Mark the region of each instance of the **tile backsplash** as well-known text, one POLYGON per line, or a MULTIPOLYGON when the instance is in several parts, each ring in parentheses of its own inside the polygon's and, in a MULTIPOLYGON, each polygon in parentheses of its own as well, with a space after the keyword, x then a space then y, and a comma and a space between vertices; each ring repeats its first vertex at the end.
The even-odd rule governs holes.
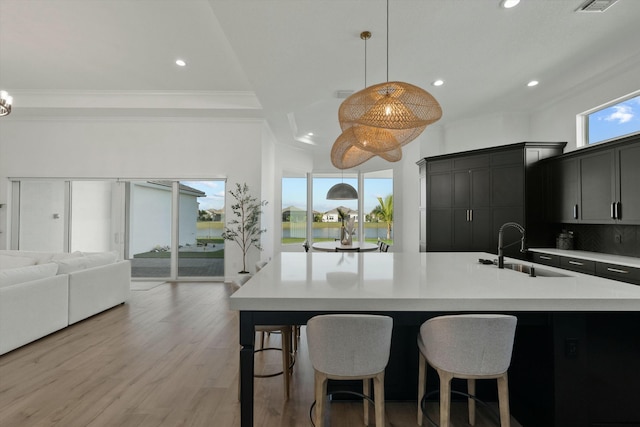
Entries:
POLYGON ((573 232, 574 238, 574 249, 579 250, 627 256, 640 257, 640 226, 636 225, 606 225, 584 224, 558 224, 557 234, 564 230, 573 232))

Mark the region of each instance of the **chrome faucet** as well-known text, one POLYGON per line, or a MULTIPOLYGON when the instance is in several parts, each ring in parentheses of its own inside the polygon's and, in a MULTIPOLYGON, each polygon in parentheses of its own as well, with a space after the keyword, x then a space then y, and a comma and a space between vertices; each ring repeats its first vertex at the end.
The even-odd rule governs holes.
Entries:
POLYGON ((520 251, 524 253, 526 252, 525 243, 525 229, 519 224, 515 222, 507 222, 502 225, 499 230, 498 239, 498 268, 504 268, 504 258, 503 249, 518 243, 517 241, 509 244, 505 246, 503 244, 503 232, 505 228, 510 227, 516 228, 520 232, 522 236, 520 241, 521 247, 520 251))

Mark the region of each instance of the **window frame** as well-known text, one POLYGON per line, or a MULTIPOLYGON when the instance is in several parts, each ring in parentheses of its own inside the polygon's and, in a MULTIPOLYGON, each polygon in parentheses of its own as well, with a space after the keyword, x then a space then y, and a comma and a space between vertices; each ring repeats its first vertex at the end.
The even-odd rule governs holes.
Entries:
POLYGON ((576 139, 578 148, 583 148, 613 141, 633 135, 640 134, 640 131, 633 132, 619 135, 603 140, 590 143, 589 117, 601 111, 623 103, 635 98, 640 98, 640 90, 637 90, 628 94, 605 103, 580 113, 576 117, 576 139))

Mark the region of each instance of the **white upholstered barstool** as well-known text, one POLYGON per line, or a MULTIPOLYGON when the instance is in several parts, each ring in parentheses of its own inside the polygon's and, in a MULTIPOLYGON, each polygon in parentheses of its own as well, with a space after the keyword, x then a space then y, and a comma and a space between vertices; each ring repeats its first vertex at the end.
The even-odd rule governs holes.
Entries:
MULTIPOLYGON (((389 359, 393 319, 387 316, 352 314, 337 314, 333 315, 322 315, 311 318, 307 324, 306 332, 310 359, 315 372, 315 398, 316 402, 315 427, 322 427, 327 396, 327 379, 342 380, 363 379, 363 395, 370 397, 370 381, 373 380, 375 400, 375 412, 376 426, 384 426, 384 372, 389 359)), ((364 398, 364 424, 369 425, 369 409, 368 400, 364 398)))
MULTIPOLYGON (((456 378, 467 379, 468 395, 475 395, 475 379, 497 379, 501 427, 510 427, 510 419, 507 372, 511 359, 517 320, 515 316, 486 314, 467 314, 435 317, 423 323, 418 337, 419 357, 418 414, 418 424, 422 425, 423 417, 421 402, 425 394, 426 383, 427 363, 435 369, 440 379, 440 427, 449 427, 451 392, 451 379, 456 378)), ((468 398, 469 424, 475 426, 475 400, 468 398)))

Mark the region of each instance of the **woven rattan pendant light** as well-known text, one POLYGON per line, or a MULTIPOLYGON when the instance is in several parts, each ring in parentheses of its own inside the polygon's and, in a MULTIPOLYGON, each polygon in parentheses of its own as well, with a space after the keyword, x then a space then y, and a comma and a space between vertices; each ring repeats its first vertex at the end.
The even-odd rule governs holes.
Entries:
MULTIPOLYGON (((346 130, 338 137, 333 146, 331 152, 331 160, 333 165, 339 169, 346 169, 355 167, 365 162, 377 154, 362 149, 355 145, 356 138, 353 132, 353 127, 346 130)), ((379 156, 390 162, 394 162, 399 161, 402 157, 402 152, 400 146, 386 152, 378 153, 379 156)))
MULTIPOLYGON (((422 128, 419 132, 402 133, 395 136, 401 144, 410 142, 402 137, 407 136, 414 140, 426 126, 440 119, 442 115, 441 107, 435 98, 426 91, 416 86, 402 82, 388 82, 389 68, 389 0, 387 1, 387 82, 373 85, 353 94, 342 103, 339 110, 339 120, 343 128, 357 125, 383 129, 390 131, 422 128)), ((388 143, 377 146, 371 144, 365 149, 374 153, 386 151, 393 143, 388 139, 383 138, 379 140, 388 143)))
MULTIPOLYGON (((393 162, 399 161, 402 157, 401 145, 416 137, 409 134, 415 130, 388 130, 360 125, 353 122, 339 121, 343 132, 334 143, 331 153, 331 159, 334 166, 340 169, 345 169, 357 166, 372 158, 376 154, 388 161, 393 162), (368 149, 374 147, 376 151, 368 149)), ((361 39, 365 41, 365 52, 364 85, 366 89, 366 42, 371 36, 370 31, 363 31, 360 35, 361 39)))

